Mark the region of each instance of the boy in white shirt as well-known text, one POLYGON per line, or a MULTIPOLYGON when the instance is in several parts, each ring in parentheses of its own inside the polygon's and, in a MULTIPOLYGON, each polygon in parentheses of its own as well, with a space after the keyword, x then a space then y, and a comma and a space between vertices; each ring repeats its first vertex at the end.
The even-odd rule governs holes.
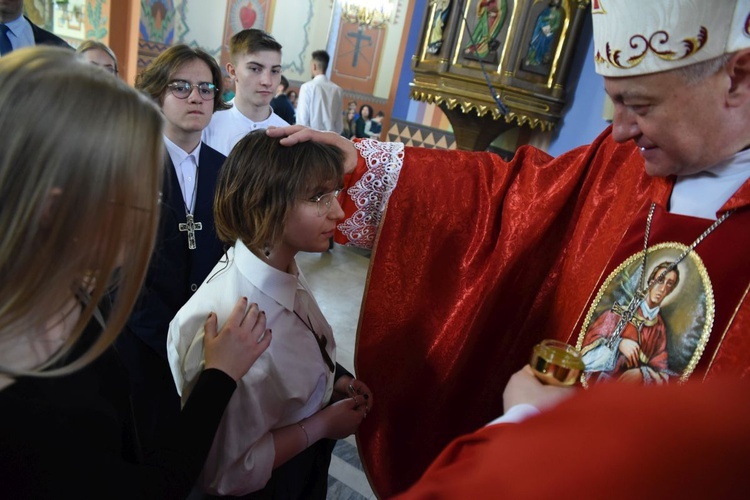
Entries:
POLYGON ((225 155, 229 154, 236 143, 249 132, 274 126, 285 126, 289 124, 274 113, 270 105, 281 78, 281 45, 270 35, 259 29, 246 29, 234 35, 230 41, 230 56, 231 62, 227 63, 227 72, 235 84, 235 98, 228 102, 233 106, 229 110, 215 113, 209 125, 203 132, 203 142, 225 155))

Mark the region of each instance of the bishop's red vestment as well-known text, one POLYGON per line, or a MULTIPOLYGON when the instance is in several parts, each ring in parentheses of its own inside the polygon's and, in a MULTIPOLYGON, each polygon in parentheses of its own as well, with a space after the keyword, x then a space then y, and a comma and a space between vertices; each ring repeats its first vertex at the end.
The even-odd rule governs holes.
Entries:
MULTIPOLYGON (((649 204, 657 203, 650 244, 675 241, 689 246, 711 221, 666 213, 674 179, 646 176, 642 158, 633 143, 616 144, 608 128, 594 143, 554 158, 529 146, 520 148, 510 163, 491 153, 404 148, 366 140, 357 144, 361 158, 342 203, 348 217, 340 226, 339 243, 362 242, 376 238, 361 315, 355 357, 356 372, 372 390, 378 402, 360 428, 358 439, 367 473, 379 496, 389 497, 410 487, 451 439, 476 430, 502 413, 502 392, 510 376, 528 362, 533 346, 544 338, 556 338, 574 344, 600 284, 625 258, 641 250, 649 204), (386 213, 366 210, 368 205, 383 203, 390 194, 386 213), (381 195, 398 180, 396 190, 381 195)), ((709 341, 702 346, 690 379, 704 380, 718 375, 747 376, 750 371, 750 303, 747 299, 750 263, 750 183, 744 184, 721 210, 738 210, 696 248, 712 278, 716 312, 709 341)))
POLYGON ((750 452, 750 383, 732 380, 642 388, 627 383, 585 391, 559 406, 521 423, 492 425, 455 440, 439 456, 421 479, 397 500, 510 499, 638 499, 697 498, 745 499, 748 493, 746 458, 750 452))

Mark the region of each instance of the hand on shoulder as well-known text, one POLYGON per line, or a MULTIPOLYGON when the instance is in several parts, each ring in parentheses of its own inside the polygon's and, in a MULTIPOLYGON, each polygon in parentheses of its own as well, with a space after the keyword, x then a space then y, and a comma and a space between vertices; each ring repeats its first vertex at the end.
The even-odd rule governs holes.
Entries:
POLYGON ((217 334, 217 327, 218 319, 212 311, 205 323, 204 347, 205 355, 205 368, 215 368, 223 371, 237 381, 247 372, 258 358, 270 345, 272 334, 270 329, 266 329, 266 317, 264 312, 259 310, 257 304, 252 304, 248 307, 247 298, 242 297, 236 304, 222 329, 217 334))

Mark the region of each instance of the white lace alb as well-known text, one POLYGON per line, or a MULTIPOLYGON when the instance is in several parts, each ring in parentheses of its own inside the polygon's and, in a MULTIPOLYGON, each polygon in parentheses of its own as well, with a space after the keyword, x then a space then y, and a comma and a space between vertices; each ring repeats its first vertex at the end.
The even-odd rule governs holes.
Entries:
POLYGON ((374 243, 376 234, 391 195, 397 184, 400 172, 403 165, 404 151, 404 144, 396 142, 382 142, 370 139, 364 139, 354 144, 364 159, 367 166, 367 171, 347 192, 354 202, 357 208, 350 218, 338 225, 338 229, 345 235, 348 241, 345 245, 371 249, 374 243))

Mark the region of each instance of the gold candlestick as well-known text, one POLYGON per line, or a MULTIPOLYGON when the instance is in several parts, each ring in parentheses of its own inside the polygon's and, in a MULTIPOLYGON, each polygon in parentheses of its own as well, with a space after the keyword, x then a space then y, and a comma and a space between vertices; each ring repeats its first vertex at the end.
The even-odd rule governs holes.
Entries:
POLYGON ((560 386, 571 386, 575 384, 585 367, 579 351, 566 343, 555 340, 545 340, 534 347, 530 363, 536 377, 544 384, 560 386))

